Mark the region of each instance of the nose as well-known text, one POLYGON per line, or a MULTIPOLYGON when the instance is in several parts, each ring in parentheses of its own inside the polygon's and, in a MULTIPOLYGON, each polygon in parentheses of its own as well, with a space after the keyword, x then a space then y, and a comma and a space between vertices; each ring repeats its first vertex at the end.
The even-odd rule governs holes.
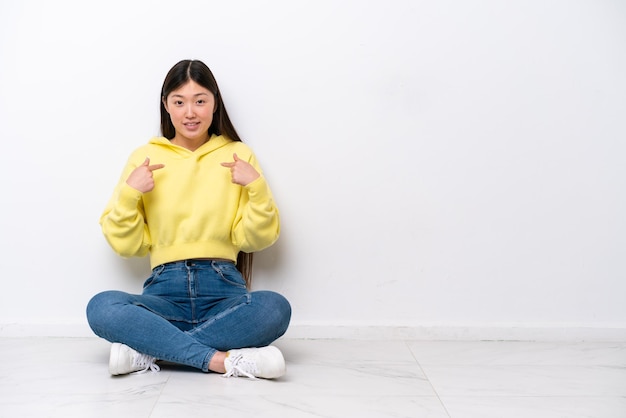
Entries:
POLYGON ((191 103, 187 105, 185 111, 185 116, 189 118, 193 117, 195 115, 193 107, 193 103, 192 105, 191 103))

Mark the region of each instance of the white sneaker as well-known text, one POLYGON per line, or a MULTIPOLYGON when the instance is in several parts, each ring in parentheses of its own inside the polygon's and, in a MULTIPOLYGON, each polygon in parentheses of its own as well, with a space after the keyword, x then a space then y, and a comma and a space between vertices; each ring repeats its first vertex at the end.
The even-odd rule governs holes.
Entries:
POLYGON ((156 372, 160 371, 160 367, 155 363, 156 359, 148 355, 139 353, 126 345, 119 343, 113 343, 111 347, 109 365, 109 371, 111 375, 119 375, 137 372, 142 373, 149 370, 156 372))
POLYGON ((268 347, 256 348, 233 349, 227 352, 227 356, 224 363, 227 372, 222 377, 248 377, 253 379, 257 377, 261 378, 270 379, 277 378, 285 374, 285 362, 282 354, 279 349, 273 346, 266 346, 268 347))

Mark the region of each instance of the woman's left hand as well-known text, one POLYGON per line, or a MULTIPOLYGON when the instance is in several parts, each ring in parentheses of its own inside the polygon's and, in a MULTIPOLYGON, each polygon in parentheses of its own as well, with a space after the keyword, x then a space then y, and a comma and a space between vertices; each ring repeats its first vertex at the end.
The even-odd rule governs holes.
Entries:
POLYGON ((224 167, 230 168, 232 180, 233 183, 245 186, 252 182, 261 176, 259 173, 252 165, 247 162, 243 160, 239 159, 236 153, 233 154, 234 162, 224 162, 220 164, 224 167))

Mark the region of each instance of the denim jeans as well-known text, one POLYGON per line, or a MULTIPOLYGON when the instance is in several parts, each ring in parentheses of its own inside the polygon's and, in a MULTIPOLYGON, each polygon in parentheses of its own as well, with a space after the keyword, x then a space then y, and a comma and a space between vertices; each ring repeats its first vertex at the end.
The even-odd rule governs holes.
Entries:
POLYGON ((105 291, 93 297, 87 307, 87 320, 95 334, 111 342, 119 342, 127 345, 141 353, 147 354, 158 359, 194 367, 207 372, 210 360, 217 351, 248 347, 262 347, 270 344, 286 332, 291 316, 290 303, 280 294, 269 291, 248 292, 243 278, 232 262, 209 260, 187 260, 160 265, 154 268, 150 277, 145 281, 142 295, 134 295, 119 291, 105 291))

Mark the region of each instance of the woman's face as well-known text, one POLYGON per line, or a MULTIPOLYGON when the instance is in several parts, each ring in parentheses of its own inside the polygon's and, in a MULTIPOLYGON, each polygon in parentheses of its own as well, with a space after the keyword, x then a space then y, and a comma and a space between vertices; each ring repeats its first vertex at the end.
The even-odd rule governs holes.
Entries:
POLYGON ((176 132, 172 142, 178 145, 194 149, 205 143, 209 139, 208 130, 212 122, 215 109, 216 111, 215 97, 209 90, 190 80, 179 88, 171 92, 164 100, 164 105, 169 115, 176 132))

